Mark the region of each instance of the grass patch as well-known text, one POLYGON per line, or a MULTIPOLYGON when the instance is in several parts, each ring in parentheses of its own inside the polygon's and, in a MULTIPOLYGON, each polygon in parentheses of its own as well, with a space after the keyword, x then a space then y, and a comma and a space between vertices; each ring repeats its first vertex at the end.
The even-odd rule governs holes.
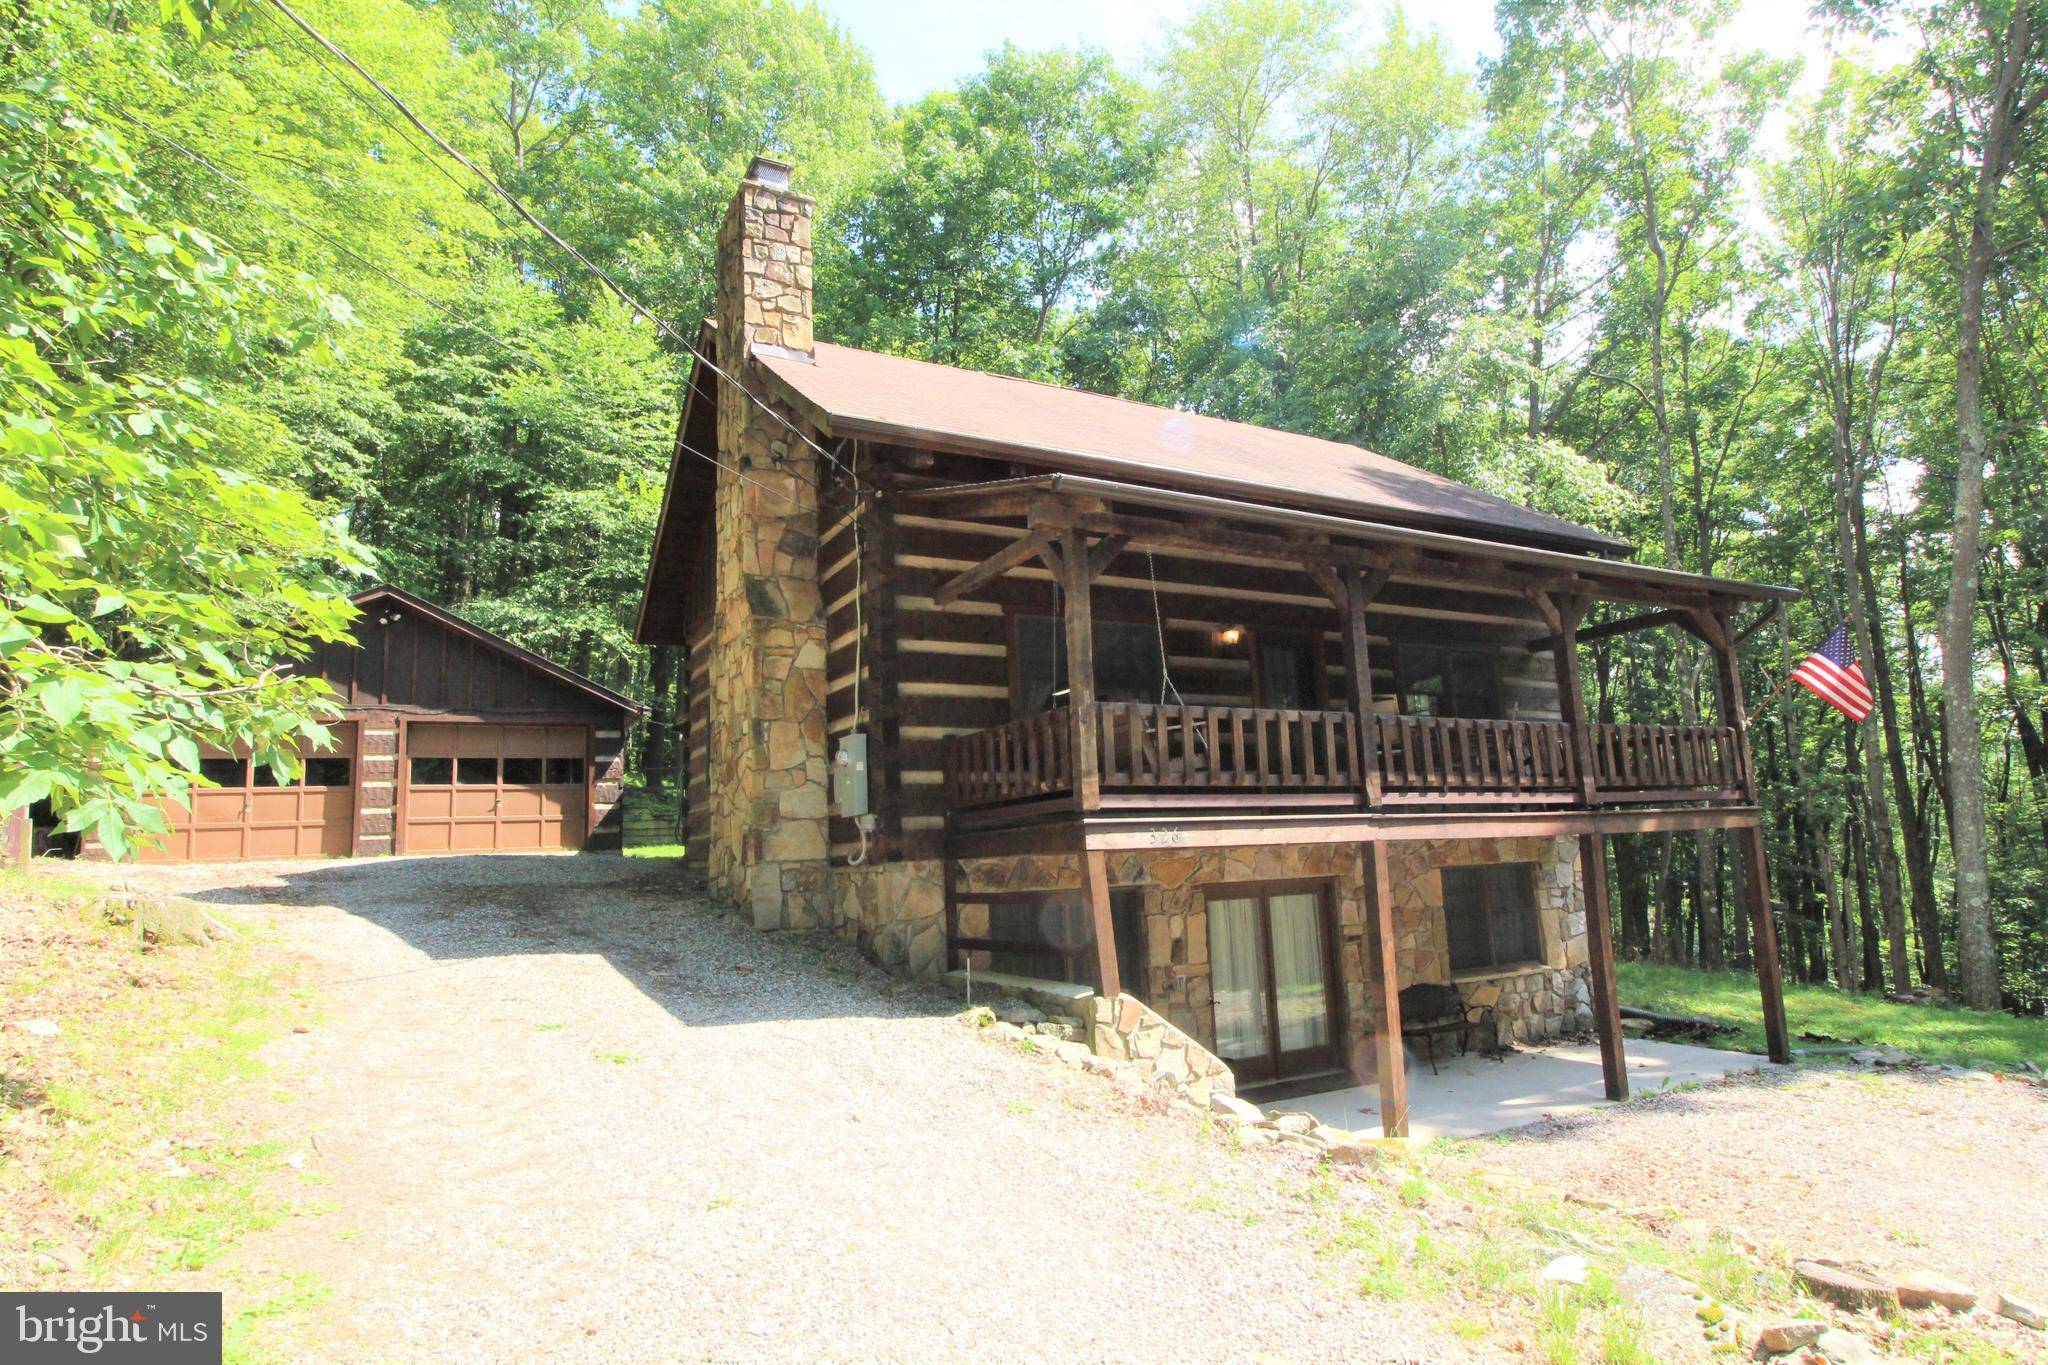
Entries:
MULTIPOLYGON (((1784 991, 1788 1023, 1796 1039, 1801 1032, 1821 1033, 1846 1044, 1891 1046, 1919 1057, 1969 1064, 1997 1066, 2048 1060, 2048 1020, 1931 1004, 1900 1004, 1832 988, 1787 982, 1784 991)), ((1758 988, 1753 975, 1741 972, 1710 972, 1662 964, 1617 963, 1621 1001, 1658 1012, 1698 1016, 1733 1025, 1738 1031, 1729 1045, 1760 1054, 1765 1048, 1758 988)))
POLYGON ((623 849, 624 856, 631 858, 670 859, 680 859, 685 856, 686 846, 681 843, 664 843, 629 846, 623 849))
MULTIPOLYGON (((0 1035, 0 1231, 0 1280, 27 1290, 126 1284, 166 1289, 226 1287, 216 1278, 185 1278, 209 1267, 250 1233, 312 1209, 285 1192, 308 1181, 285 1170, 292 1147, 257 1130, 246 1109, 273 1093, 261 1049, 298 1019, 292 973, 270 930, 211 906, 229 936, 203 947, 152 943, 110 916, 100 888, 82 878, 39 870, 0 872, 0 1019, 50 1019, 59 1032, 42 1038, 14 1027, 0 1035)), ((326 1291, 306 1278, 252 1287, 247 1307, 230 1306, 230 1358, 248 1355, 264 1324, 317 1302, 326 1291)))

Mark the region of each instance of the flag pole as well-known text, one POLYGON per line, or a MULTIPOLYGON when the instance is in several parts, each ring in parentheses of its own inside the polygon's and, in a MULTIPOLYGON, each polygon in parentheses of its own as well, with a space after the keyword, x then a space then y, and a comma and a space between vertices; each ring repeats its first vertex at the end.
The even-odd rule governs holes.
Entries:
POLYGON ((1792 676, 1788 674, 1772 692, 1754 710, 1747 718, 1746 725, 1753 726, 1758 718, 1784 693, 1793 680, 1792 676))

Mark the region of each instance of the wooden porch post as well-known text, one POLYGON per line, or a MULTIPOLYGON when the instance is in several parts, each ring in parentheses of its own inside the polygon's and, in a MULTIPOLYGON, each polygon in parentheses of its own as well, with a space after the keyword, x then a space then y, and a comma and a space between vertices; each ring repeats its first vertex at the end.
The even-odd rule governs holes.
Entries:
MULTIPOLYGON (((1768 1055, 1775 1062, 1788 1065, 1792 1060, 1783 1000, 1782 971, 1761 819, 1736 831, 1738 874, 1750 913, 1752 942, 1762 1003, 1768 1055)), ((1718 699, 1724 725, 1735 731, 1742 792, 1749 803, 1756 802, 1756 788, 1744 695, 1735 643, 1725 618, 1708 611, 1694 612, 1699 634, 1709 645, 1715 661, 1718 699)))
POLYGON ((1404 1051, 1401 1040, 1397 940, 1395 931, 1389 867, 1384 843, 1376 840, 1361 844, 1371 932, 1367 935, 1377 1076, 1383 1132, 1386 1137, 1407 1137, 1409 1123, 1404 1051))
POLYGON ((1100 732, 1097 716, 1093 661, 1092 580, 1089 547, 1081 531, 1069 528, 1060 535, 1057 571, 1062 590, 1067 651, 1068 702, 1072 732, 1072 758, 1076 804, 1081 811, 1099 810, 1101 797, 1100 732))
POLYGON ((1587 943, 1594 1019, 1600 1047, 1606 1097, 1614 1102, 1627 1099, 1629 1091, 1615 975, 1604 835, 1588 834, 1579 837, 1579 860, 1584 893, 1587 943))
POLYGON ((1114 998, 1122 989, 1116 955, 1113 921, 1105 855, 1102 851, 1084 849, 1082 856, 1083 888, 1092 925, 1096 949, 1099 991, 1106 998, 1114 998))
POLYGON ((1580 785, 1583 804, 1589 808, 1597 804, 1597 787, 1591 738, 1584 712, 1582 683, 1578 650, 1578 626, 1588 606, 1586 598, 1562 592, 1552 597, 1539 599, 1539 605, 1547 604, 1553 638, 1553 661, 1559 694, 1560 714, 1570 729, 1580 770, 1580 785))
POLYGON ((1788 1065, 1792 1060, 1783 1000, 1782 971, 1776 925, 1771 903, 1763 833, 1760 821, 1737 830, 1737 840, 1745 866, 1742 881, 1749 904, 1753 947, 1762 1002, 1768 1054, 1772 1061, 1788 1065))
POLYGON ((1350 569, 1341 582, 1342 597, 1336 602, 1343 614, 1343 645, 1345 666, 1352 681, 1353 703, 1358 731, 1361 790, 1368 809, 1379 809, 1383 803, 1383 788, 1373 707, 1372 670, 1365 610, 1388 579, 1387 570, 1350 569))

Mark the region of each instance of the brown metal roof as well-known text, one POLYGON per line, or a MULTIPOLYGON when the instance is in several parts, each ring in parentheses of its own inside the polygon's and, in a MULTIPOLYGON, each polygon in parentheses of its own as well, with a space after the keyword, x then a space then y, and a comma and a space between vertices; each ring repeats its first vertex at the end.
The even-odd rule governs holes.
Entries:
POLYGON ((829 344, 818 344, 814 363, 760 352, 756 363, 824 416, 834 436, 860 436, 1000 457, 1053 468, 1199 490, 1464 534, 1581 551, 1622 553, 1626 543, 1354 445, 1040 383, 829 344))

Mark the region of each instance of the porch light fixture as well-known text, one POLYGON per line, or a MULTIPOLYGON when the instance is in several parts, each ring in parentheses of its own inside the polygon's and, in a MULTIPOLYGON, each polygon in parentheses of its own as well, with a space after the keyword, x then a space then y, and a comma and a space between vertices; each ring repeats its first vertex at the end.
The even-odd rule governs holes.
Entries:
POLYGON ((1240 643, 1244 635, 1243 627, 1233 625, 1223 628, 1218 634, 1218 642, 1225 646, 1234 646, 1240 643))

